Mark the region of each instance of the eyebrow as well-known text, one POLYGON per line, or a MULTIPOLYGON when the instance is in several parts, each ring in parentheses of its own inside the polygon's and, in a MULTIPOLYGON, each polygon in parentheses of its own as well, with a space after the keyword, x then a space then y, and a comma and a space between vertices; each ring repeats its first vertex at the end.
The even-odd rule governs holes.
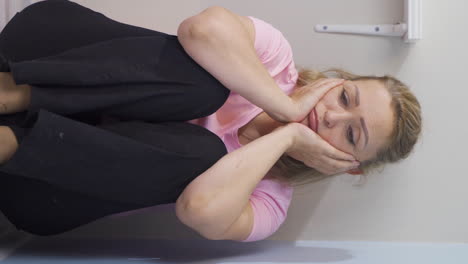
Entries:
POLYGON ((356 84, 353 83, 353 85, 355 88, 355 105, 358 106, 359 106, 360 102, 360 93, 359 89, 356 84))
MULTIPOLYGON (((364 130, 365 138, 365 144, 363 148, 364 148, 367 146, 369 138, 367 127, 365 122, 363 118, 361 116, 360 121, 360 122, 363 132, 364 130)), ((357 85, 353 83, 353 85, 355 88, 355 105, 358 106, 359 106, 360 102, 360 91, 357 85)))
POLYGON ((365 135, 365 146, 363 147, 366 147, 368 143, 369 138, 368 131, 364 120, 361 116, 360 121, 361 125, 365 135))

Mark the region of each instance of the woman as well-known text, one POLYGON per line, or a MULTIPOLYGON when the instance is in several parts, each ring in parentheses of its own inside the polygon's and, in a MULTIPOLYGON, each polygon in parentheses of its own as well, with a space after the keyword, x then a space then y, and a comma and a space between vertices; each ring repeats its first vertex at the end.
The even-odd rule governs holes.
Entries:
POLYGON ((2 165, 1 210, 18 228, 40 235, 58 234, 111 214, 159 204, 176 202, 176 213, 181 221, 208 239, 228 239, 246 242, 263 239, 274 233, 285 219, 292 193, 291 183, 316 179, 346 171, 357 173, 372 166, 406 157, 415 143, 420 131, 420 111, 418 102, 402 83, 390 77, 360 77, 338 72, 340 79, 332 79, 308 70, 298 74, 293 62, 290 46, 278 30, 259 19, 239 16, 222 8, 212 7, 180 24, 177 37, 112 21, 101 14, 67 1, 55 0, 34 4, 15 16, 0 35, 0 50, 4 60, 1 79, 4 106, 0 131, 3 142, 2 165))

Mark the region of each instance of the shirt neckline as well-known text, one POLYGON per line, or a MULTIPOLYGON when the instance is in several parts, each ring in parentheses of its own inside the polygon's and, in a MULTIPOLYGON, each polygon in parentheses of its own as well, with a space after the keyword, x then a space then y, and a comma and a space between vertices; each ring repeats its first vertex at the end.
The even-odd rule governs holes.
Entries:
POLYGON ((244 122, 238 127, 232 131, 231 135, 233 138, 234 142, 236 145, 236 149, 243 146, 245 146, 240 143, 238 133, 239 128, 245 125, 262 113, 263 111, 262 109, 255 106, 255 109, 247 115, 250 118, 246 118, 247 120, 248 121, 244 122))

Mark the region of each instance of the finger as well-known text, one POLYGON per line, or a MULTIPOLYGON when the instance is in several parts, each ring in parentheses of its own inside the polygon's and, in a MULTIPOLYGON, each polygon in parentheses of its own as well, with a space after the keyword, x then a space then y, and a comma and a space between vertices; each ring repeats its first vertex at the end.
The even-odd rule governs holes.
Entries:
POLYGON ((326 90, 334 87, 339 85, 343 83, 345 81, 342 79, 325 79, 323 82, 317 83, 315 91, 316 90, 326 90))
POLYGON ((315 81, 308 85, 306 86, 314 86, 312 87, 316 88, 322 85, 333 82, 342 82, 346 81, 344 79, 334 78, 322 78, 315 81))
POLYGON ((331 89, 343 83, 343 80, 337 80, 329 81, 327 80, 319 84, 309 92, 311 92, 310 97, 309 95, 310 100, 308 105, 314 105, 331 89))
POLYGON ((315 80, 315 81, 312 82, 312 84, 322 82, 326 82, 328 81, 339 80, 343 78, 333 78, 323 77, 325 78, 320 78, 315 80))
POLYGON ((358 162, 356 158, 352 155, 333 148, 334 149, 330 149, 324 154, 328 157, 336 160, 345 161, 358 162))
POLYGON ((340 173, 353 169, 357 167, 353 162, 347 161, 342 161, 333 159, 329 159, 324 163, 326 164, 326 168, 325 169, 329 175, 331 174, 335 174, 340 173))
MULTIPOLYGON (((323 92, 323 94, 322 95, 331 88, 332 88, 344 82, 344 80, 342 79, 322 78, 324 79, 319 79, 315 81, 310 84, 300 87, 294 91, 298 93, 304 92, 309 94, 310 95, 316 96, 317 95, 312 93, 323 92)), ((319 95, 321 98, 320 94, 319 95)))
POLYGON ((330 78, 321 78, 319 79, 318 79, 307 85, 308 86, 320 86, 320 85, 329 81, 330 81, 330 78))
POLYGON ((320 142, 320 148, 323 149, 323 154, 328 157, 336 160, 351 161, 357 161, 357 159, 351 154, 342 151, 336 148, 319 136, 318 139, 320 142))

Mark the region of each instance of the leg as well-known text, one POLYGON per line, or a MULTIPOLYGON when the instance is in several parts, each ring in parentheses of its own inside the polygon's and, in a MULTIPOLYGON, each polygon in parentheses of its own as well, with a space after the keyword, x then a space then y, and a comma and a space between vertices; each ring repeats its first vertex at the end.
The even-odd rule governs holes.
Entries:
POLYGON ((61 114, 72 115, 88 112, 102 111, 126 119, 138 119, 152 121, 177 121, 188 120, 209 115, 218 109, 224 102, 230 92, 187 55, 175 37, 159 32, 123 24, 112 20, 98 13, 68 1, 47 1, 32 5, 14 17, 0 34, 0 49, 9 60, 16 84, 32 84, 30 112, 35 112, 41 108, 61 114), (63 36, 57 40, 57 36, 63 36))
POLYGON ((209 115, 223 105, 230 91, 189 57, 175 37, 160 38, 151 36, 120 39, 102 42, 68 51, 55 56, 25 62, 13 63, 11 69, 17 84, 32 84, 30 111, 37 112, 40 108, 64 115, 71 115, 89 112, 101 112, 125 119, 136 119, 150 121, 184 121, 209 115))
POLYGON ((5 27, 0 34, 0 52, 6 61, 16 62, 27 61, 58 54, 71 49, 80 47, 107 40, 130 37, 145 36, 163 36, 168 35, 163 33, 155 31, 121 23, 108 18, 102 14, 70 1, 62 0, 50 0, 36 3, 27 7, 12 18, 5 27))
POLYGON ((155 124, 134 121, 104 125, 100 128, 83 124, 42 110, 34 126, 24 139, 13 157, 0 167, 0 203, 1 209, 14 224, 28 232, 45 235, 63 232, 88 223, 111 214, 167 203, 174 203, 187 185, 227 153, 224 145, 218 137, 204 128, 187 123, 171 122, 155 124))
POLYGON ((207 169, 226 153, 224 143, 214 134, 205 128, 187 123, 167 122, 169 123, 154 124, 134 121, 107 125, 99 128, 65 118, 46 111, 41 111, 34 125, 22 141, 19 148, 9 161, 0 166, 0 171, 7 173, 41 180, 64 189, 77 191, 103 198, 143 205, 174 201, 186 185, 195 177, 207 169), (137 177, 139 184, 135 184, 136 178, 131 177, 137 177))
POLYGON ((0 172, 2 184, 0 184, 0 209, 6 217, 17 229, 25 231, 35 235, 48 236, 62 233, 76 228, 94 221, 105 216, 124 211, 133 210, 136 206, 113 201, 109 201, 73 191, 65 190, 38 180, 0 172))

